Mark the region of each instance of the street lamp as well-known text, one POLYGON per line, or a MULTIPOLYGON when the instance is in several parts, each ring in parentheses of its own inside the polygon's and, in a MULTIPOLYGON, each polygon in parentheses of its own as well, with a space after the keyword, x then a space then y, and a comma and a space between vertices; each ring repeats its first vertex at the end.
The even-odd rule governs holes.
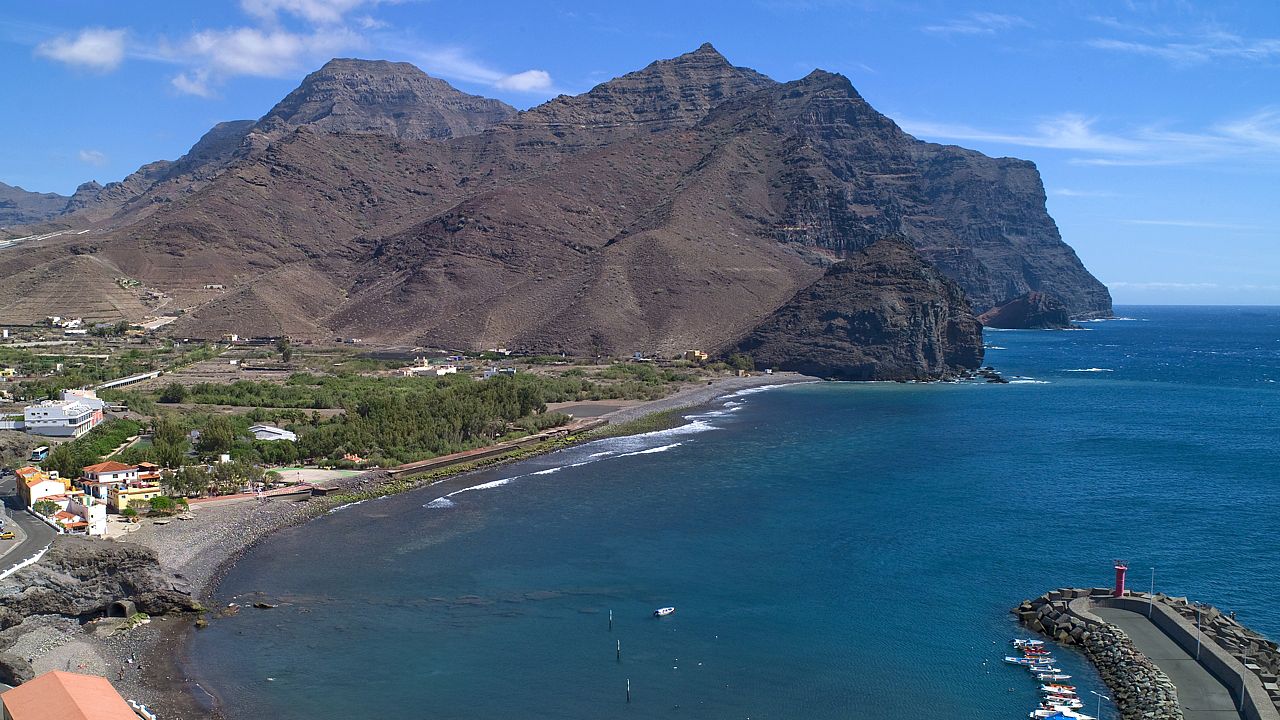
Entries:
POLYGON ((1151 619, 1155 600, 1154 594, 1155 566, 1151 567, 1151 590, 1149 600, 1149 608, 1148 617, 1151 619))
POLYGON ((1097 714, 1098 720, 1102 720, 1102 702, 1104 699, 1110 702, 1111 698, 1109 697, 1090 690, 1089 692, 1099 698, 1098 703, 1098 709, 1097 714))

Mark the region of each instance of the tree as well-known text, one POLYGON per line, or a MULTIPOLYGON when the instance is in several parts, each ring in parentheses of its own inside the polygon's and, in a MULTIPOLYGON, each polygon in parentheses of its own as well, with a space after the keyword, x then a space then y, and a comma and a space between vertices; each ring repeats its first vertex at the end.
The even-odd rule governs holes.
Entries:
POLYGON ((183 426, 174 418, 166 416, 157 420, 155 424, 152 444, 153 454, 157 463, 167 468, 177 468, 181 466, 189 445, 183 426))
POLYGON ((185 498, 176 498, 168 496, 159 496, 149 499, 150 513, 160 515, 173 515, 188 508, 188 504, 185 498))
POLYGON ((33 506, 33 510, 41 515, 50 516, 58 512, 61 508, 57 503, 47 500, 42 500, 37 502, 33 506))
POLYGON ((289 340, 287 337, 280 337, 276 344, 276 348, 280 354, 283 362, 288 363, 292 359, 293 350, 289 340))
POLYGON ((740 353, 736 353, 729 356, 728 360, 728 364, 735 369, 745 371, 752 371, 756 368, 752 357, 748 355, 740 353))
POLYGON ((120 512, 122 516, 132 521, 136 519, 138 515, 138 511, 131 506, 127 506, 125 509, 120 512))
POLYGON ((170 382, 162 391, 159 397, 160 403, 181 403, 185 401, 187 397, 187 390, 185 386, 178 382, 170 382))
POLYGON ((229 417, 222 415, 213 415, 202 431, 199 442, 199 449, 206 452, 221 453, 229 452, 235 443, 237 433, 234 423, 229 417))
POLYGON ((69 478, 79 477, 85 465, 93 463, 96 458, 87 458, 81 453, 77 453, 75 444, 69 442, 55 446, 42 466, 47 470, 58 472, 60 477, 69 478))

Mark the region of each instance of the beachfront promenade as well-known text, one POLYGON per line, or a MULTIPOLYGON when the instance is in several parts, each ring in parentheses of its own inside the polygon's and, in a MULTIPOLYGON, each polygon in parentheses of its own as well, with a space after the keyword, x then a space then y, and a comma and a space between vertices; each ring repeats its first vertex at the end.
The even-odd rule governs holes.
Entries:
POLYGON ((1124 631, 1137 649, 1154 662, 1176 686, 1184 720, 1239 720, 1243 717, 1236 709, 1236 703, 1229 690, 1188 652, 1141 613, 1117 608, 1095 607, 1090 612, 1124 631))

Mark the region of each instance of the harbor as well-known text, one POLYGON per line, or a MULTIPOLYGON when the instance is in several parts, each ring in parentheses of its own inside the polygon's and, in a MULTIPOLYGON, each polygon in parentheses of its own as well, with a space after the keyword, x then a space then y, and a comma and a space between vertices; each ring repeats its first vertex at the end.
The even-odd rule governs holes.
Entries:
POLYGON ((1210 605, 1190 602, 1188 598, 1129 591, 1125 584, 1126 565, 1116 563, 1116 584, 1110 588, 1062 588, 1021 603, 1013 612, 1025 627, 1062 645, 1078 648, 1094 663, 1123 719, 1137 720, 1280 720, 1280 688, 1277 684, 1280 659, 1276 644, 1242 625, 1231 613, 1225 613, 1210 605))

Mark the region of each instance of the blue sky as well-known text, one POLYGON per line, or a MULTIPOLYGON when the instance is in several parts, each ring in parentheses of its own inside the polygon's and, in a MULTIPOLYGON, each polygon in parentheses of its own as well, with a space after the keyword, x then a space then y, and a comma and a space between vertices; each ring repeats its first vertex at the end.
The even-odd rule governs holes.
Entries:
POLYGON ((116 181, 147 161, 176 158, 216 121, 259 117, 315 68, 334 55, 407 60, 463 89, 527 108, 560 93, 579 93, 604 80, 711 42, 732 61, 785 81, 818 67, 847 75, 867 100, 919 137, 1032 160, 1042 169, 1051 213, 1089 268, 1111 288, 1117 303, 1280 303, 1280 2, 1072 0, 1033 2, 880 2, 845 0, 650 1, 645 3, 316 0, 228 0, 224 2, 64 2, 5 4, 0 13, 0 97, 7 99, 0 117, 0 180, 32 190, 70 193, 82 180, 116 181))

